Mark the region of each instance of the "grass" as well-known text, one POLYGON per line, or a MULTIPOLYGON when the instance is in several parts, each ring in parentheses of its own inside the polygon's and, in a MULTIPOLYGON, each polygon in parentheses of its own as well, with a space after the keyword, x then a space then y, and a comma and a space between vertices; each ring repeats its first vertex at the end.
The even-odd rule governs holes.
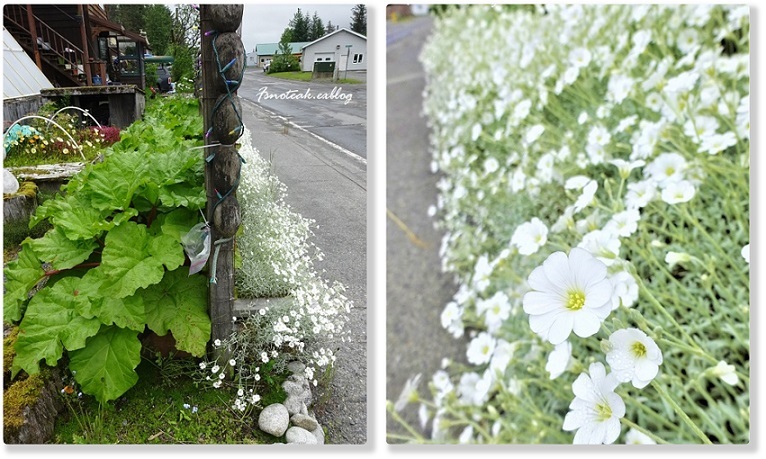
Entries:
MULTIPOLYGON (((285 438, 276 438, 257 429, 257 416, 241 416, 240 412, 234 412, 229 406, 236 389, 207 390, 197 386, 191 378, 175 373, 169 378, 163 375, 163 368, 144 358, 137 368, 139 379, 137 384, 124 395, 114 402, 101 406, 91 397, 85 396, 78 400, 76 394, 69 396, 70 408, 56 423, 53 443, 62 444, 259 444, 283 442, 285 438), (184 403, 197 408, 196 414, 191 408, 184 408, 184 403)), ((193 361, 187 361, 187 365, 194 365, 193 361)))
MULTIPOLYGON (((305 81, 307 82, 312 81, 312 72, 304 72, 294 71, 292 72, 285 72, 269 73, 268 75, 278 78, 296 81, 305 81)), ((342 78, 335 83, 348 84, 359 84, 364 82, 357 79, 347 78, 342 78)))
POLYGON ((282 72, 270 73, 267 75, 277 78, 300 81, 311 81, 312 72, 307 72, 293 71, 291 72, 282 72))
POLYGON ((86 160, 83 160, 82 156, 77 152, 72 151, 68 154, 58 153, 53 154, 40 152, 34 154, 27 152, 20 154, 11 154, 6 157, 4 161, 4 167, 11 167, 34 166, 45 164, 53 164, 75 162, 91 161, 97 157, 101 150, 89 148, 83 148, 86 160))

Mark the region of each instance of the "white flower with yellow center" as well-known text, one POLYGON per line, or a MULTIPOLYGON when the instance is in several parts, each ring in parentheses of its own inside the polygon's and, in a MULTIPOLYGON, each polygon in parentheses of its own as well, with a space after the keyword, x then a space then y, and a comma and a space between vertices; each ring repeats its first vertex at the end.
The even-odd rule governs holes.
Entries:
POLYGON ((517 247, 521 255, 530 255, 537 252, 547 241, 548 227, 539 219, 535 217, 530 221, 519 225, 512 236, 511 240, 511 244, 517 247))
POLYGON ((625 414, 626 408, 622 398, 613 391, 619 383, 612 373, 607 375, 603 364, 599 362, 590 364, 589 371, 590 375, 581 373, 572 385, 575 398, 569 406, 570 410, 564 418, 563 429, 567 431, 576 430, 573 441, 574 444, 612 444, 620 436, 620 420, 625 414))
POLYGON ((683 181, 668 184, 662 192, 661 197, 664 202, 671 205, 688 202, 693 198, 696 193, 696 189, 691 182, 684 180, 683 181))
POLYGON ((469 362, 478 365, 486 363, 490 361, 496 345, 496 340, 488 332, 482 332, 470 342, 467 352, 467 358, 469 362))
POLYGON ((671 183, 676 183, 684 180, 684 173, 687 168, 686 160, 679 153, 663 153, 643 169, 645 176, 654 180, 663 189, 671 183))
POLYGON ((598 331, 602 322, 609 314, 611 310, 612 285, 607 278, 607 269, 605 264, 597 259, 585 249, 573 248, 568 256, 563 252, 555 252, 530 274, 528 282, 532 290, 523 296, 523 310, 530 315, 530 328, 543 339, 556 345, 565 341, 573 330, 579 337, 590 337, 598 331))
POLYGON ((647 385, 657 374, 663 359, 661 351, 654 341, 641 330, 635 328, 619 329, 610 335, 609 342, 612 348, 606 355, 606 359, 618 381, 623 382, 631 381, 634 387, 641 389, 647 385))

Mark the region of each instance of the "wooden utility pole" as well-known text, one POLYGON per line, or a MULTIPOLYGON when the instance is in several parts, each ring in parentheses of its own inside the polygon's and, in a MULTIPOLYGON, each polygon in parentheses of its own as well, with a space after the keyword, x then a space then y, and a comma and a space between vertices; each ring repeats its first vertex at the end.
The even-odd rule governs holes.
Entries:
MULTIPOLYGON (((240 212, 236 194, 236 187, 239 182, 241 162, 235 143, 242 134, 241 105, 236 93, 245 67, 244 47, 237 32, 242 20, 244 5, 204 4, 200 6, 200 20, 202 67, 202 107, 204 123, 206 150, 205 186, 207 195, 207 219, 211 226, 212 253, 209 262, 211 277, 209 288, 209 312, 212 323, 212 341, 227 339, 233 330, 232 316, 234 293, 233 240, 240 223, 240 212)), ((226 355, 226 350, 219 349, 215 356, 226 355)))

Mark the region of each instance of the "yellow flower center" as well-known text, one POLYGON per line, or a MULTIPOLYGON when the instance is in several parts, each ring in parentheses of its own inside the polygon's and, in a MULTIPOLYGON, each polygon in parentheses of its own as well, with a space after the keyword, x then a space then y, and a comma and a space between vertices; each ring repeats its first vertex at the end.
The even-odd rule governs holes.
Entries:
POLYGON ((668 167, 666 170, 666 174, 669 178, 670 177, 675 173, 675 169, 672 167, 668 167))
POLYGON ((637 341, 632 344, 631 348, 632 354, 638 358, 643 358, 647 353, 647 351, 646 346, 642 343, 638 341, 637 341))
POLYGON ((568 299, 566 303, 566 308, 572 311, 578 311, 584 307, 585 299, 585 294, 580 290, 573 290, 568 293, 568 299))
POLYGON ((598 422, 604 422, 612 417, 612 411, 609 405, 605 403, 600 403, 595 406, 598 422))

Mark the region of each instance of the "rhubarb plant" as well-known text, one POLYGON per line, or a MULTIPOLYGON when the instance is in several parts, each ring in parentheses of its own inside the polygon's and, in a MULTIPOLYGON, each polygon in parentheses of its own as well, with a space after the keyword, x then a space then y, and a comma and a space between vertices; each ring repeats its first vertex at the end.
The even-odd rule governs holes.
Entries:
POLYGON ((205 201, 202 153, 193 147, 200 145, 202 128, 194 100, 177 100, 161 102, 147 112, 144 121, 136 122, 123 132, 121 140, 106 151, 104 161, 89 165, 66 185, 63 193, 41 205, 29 223, 31 228, 46 219, 54 226, 42 238, 25 240, 18 258, 5 268, 4 321, 18 323, 20 330, 12 371, 14 376, 22 370, 32 375, 40 370, 40 361, 52 367, 67 353, 70 369, 83 390, 102 402, 116 399, 133 386, 138 378, 135 369, 140 360, 139 334, 148 329, 161 336, 171 332, 179 349, 197 356, 203 356, 210 337, 210 321, 207 311, 207 281, 202 275, 189 275, 180 237, 199 221, 205 201))

